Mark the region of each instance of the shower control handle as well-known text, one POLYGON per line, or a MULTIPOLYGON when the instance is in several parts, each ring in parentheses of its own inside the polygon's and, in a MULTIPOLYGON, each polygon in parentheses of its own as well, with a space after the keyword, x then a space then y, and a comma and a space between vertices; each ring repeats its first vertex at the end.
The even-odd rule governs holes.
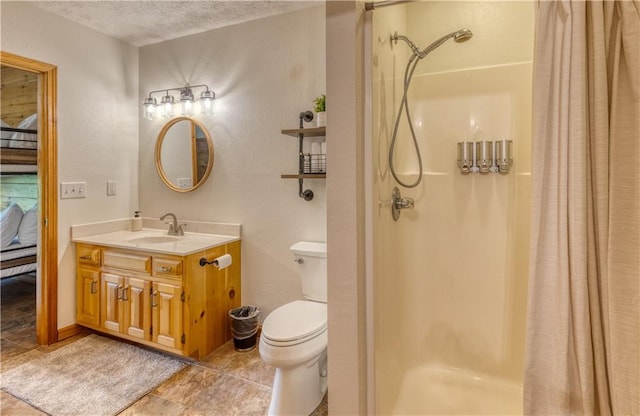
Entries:
POLYGON ((400 191, 397 187, 394 187, 392 193, 392 202, 391 206, 392 214, 394 221, 398 220, 400 216, 400 211, 403 209, 413 209, 415 204, 414 199, 412 198, 402 198, 400 191))
POLYGON ((400 198, 402 199, 395 200, 394 203, 398 209, 413 209, 414 207, 414 199, 412 198, 400 198))

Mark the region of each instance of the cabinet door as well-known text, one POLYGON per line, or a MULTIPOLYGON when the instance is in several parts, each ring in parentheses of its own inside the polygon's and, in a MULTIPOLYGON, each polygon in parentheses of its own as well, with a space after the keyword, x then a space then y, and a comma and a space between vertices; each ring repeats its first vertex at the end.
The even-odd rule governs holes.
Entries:
POLYGON ((77 292, 76 297, 77 301, 76 310, 76 319, 78 323, 83 324, 83 323, 96 326, 100 326, 100 275, 99 271, 81 268, 77 272, 76 290, 77 292))
POLYGON ((181 286, 162 283, 153 283, 153 287, 151 299, 153 329, 152 332, 152 340, 157 343, 164 346, 177 349, 182 349, 181 337, 183 333, 182 326, 182 315, 181 286))
POLYGON ((123 313, 123 308, 121 302, 124 277, 106 273, 102 273, 101 296, 101 305, 102 327, 111 331, 122 332, 123 313))
POLYGON ((124 332, 129 335, 141 339, 150 340, 151 322, 150 291, 151 285, 149 281, 144 279, 130 277, 125 279, 125 284, 122 293, 122 306, 124 310, 124 332))

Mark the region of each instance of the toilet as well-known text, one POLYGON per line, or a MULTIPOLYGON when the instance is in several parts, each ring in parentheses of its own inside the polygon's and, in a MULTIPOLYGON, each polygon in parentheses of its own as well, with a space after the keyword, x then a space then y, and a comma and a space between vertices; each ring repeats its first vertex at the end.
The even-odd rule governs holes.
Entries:
POLYGON ((259 346, 260 355, 265 363, 276 368, 271 400, 268 415, 310 415, 320 403, 327 390, 327 277, 326 244, 315 242, 299 242, 290 247, 295 259, 299 266, 302 289, 305 300, 297 300, 280 306, 267 316, 263 323, 259 346))

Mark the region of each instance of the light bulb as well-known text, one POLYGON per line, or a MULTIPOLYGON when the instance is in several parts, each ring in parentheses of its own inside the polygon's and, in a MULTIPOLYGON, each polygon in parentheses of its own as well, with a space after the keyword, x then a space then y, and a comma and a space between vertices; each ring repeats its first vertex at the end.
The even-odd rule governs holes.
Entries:
POLYGON ((191 101, 182 101, 182 105, 181 114, 186 116, 190 116, 194 114, 194 103, 191 101))
POLYGON ((147 97, 143 102, 142 111, 143 109, 143 116, 145 119, 152 120, 156 118, 157 116, 156 108, 156 104, 157 104, 155 99, 151 97, 147 97))
POLYGON ((200 104, 200 109, 202 114, 207 115, 212 115, 214 112, 214 108, 215 92, 207 90, 201 93, 200 104))
POLYGON ((162 98, 161 103, 159 107, 160 111, 160 115, 166 118, 170 118, 173 117, 174 113, 174 97, 170 95, 167 95, 162 98))

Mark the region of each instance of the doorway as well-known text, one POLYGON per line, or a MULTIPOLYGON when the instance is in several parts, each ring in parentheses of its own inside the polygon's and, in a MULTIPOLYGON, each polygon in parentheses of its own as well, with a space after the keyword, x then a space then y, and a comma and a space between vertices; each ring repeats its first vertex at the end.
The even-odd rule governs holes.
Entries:
POLYGON ((57 66, 5 52, 0 52, 1 65, 36 74, 38 79, 37 98, 37 141, 37 162, 39 214, 38 219, 38 268, 36 280, 36 338, 39 345, 48 345, 58 341, 57 322, 57 274, 58 270, 57 225, 57 139, 56 130, 57 66))

